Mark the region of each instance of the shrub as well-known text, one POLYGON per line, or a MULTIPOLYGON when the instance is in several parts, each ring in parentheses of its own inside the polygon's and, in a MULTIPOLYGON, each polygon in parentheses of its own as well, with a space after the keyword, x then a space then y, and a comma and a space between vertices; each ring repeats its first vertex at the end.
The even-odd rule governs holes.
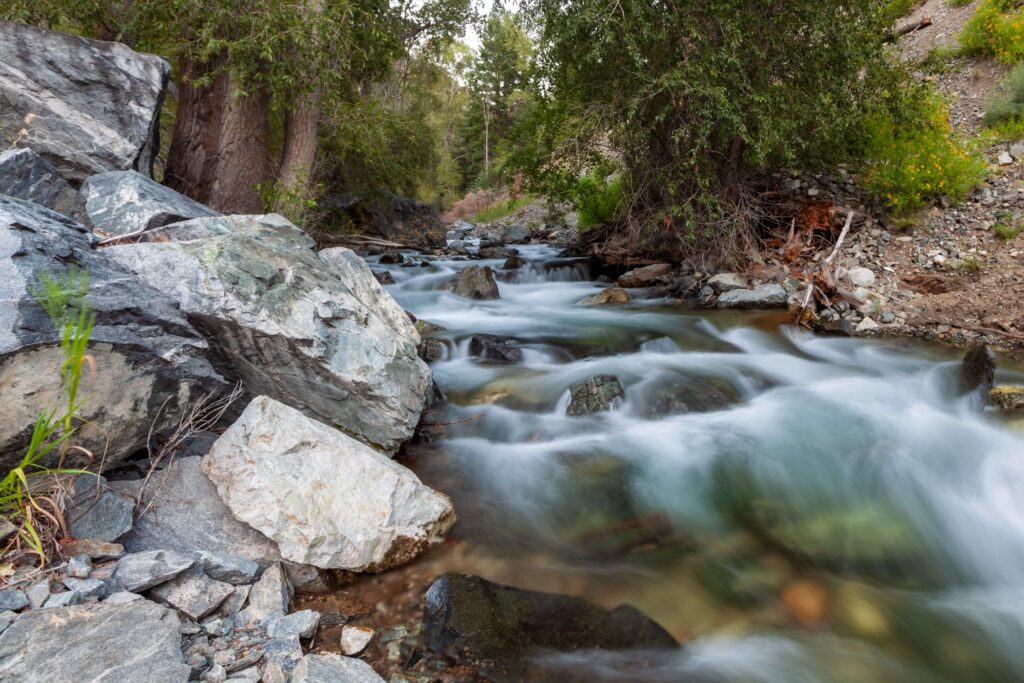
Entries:
POLYGON ((954 135, 948 120, 947 109, 941 99, 933 95, 922 99, 914 106, 919 110, 898 118, 881 113, 869 117, 866 123, 867 145, 865 158, 869 159, 863 178, 865 186, 882 197, 895 213, 904 213, 920 209, 943 195, 962 200, 981 180, 986 169, 984 161, 969 148, 966 142, 954 135))
POLYGON ((999 130, 1019 129, 1024 128, 1024 64, 1020 64, 1013 69, 998 85, 994 96, 987 106, 983 121, 985 126, 999 130))
POLYGON ((989 55, 1005 63, 1013 63, 1024 60, 1024 5, 1018 0, 982 0, 977 10, 964 27, 960 40, 963 49, 968 53, 989 55))
POLYGON ((616 176, 607 181, 598 171, 582 177, 577 181, 571 192, 573 204, 579 215, 579 227, 583 229, 595 225, 606 222, 615 217, 621 208, 624 197, 622 176, 616 176))
POLYGON ((508 198, 500 201, 484 209, 476 214, 473 218, 473 223, 487 223, 495 221, 508 216, 516 212, 532 201, 532 197, 528 196, 524 196, 517 198, 508 198))

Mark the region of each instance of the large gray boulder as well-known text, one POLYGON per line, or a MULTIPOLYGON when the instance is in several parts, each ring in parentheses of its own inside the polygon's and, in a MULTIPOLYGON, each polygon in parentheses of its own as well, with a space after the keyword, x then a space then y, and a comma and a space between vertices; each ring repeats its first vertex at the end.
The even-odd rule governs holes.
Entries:
POLYGON ((62 177, 54 166, 31 149, 17 148, 0 152, 0 195, 6 195, 38 204, 80 221, 84 216, 84 202, 80 194, 62 177))
POLYGON ((722 294, 719 298, 718 304, 719 308, 760 309, 786 307, 788 295, 782 285, 770 283, 759 286, 754 289, 733 289, 722 294))
POLYGON ((359 659, 344 657, 331 653, 317 655, 313 654, 306 654, 295 668, 292 674, 291 683, 384 683, 384 679, 375 672, 370 665, 359 659))
POLYGON ((178 617, 173 611, 147 601, 138 601, 126 604, 93 604, 35 611, 23 614, 0 635, 0 680, 27 683, 49 683, 77 681, 100 683, 120 683, 128 681, 149 681, 165 683, 185 682, 189 680, 190 668, 183 660, 181 649, 181 629, 178 617))
POLYGON ((253 394, 264 394, 300 409, 390 454, 412 435, 428 399, 431 379, 430 369, 417 357, 418 332, 365 266, 356 266, 353 258, 333 253, 322 259, 313 249, 313 240, 278 215, 194 219, 159 230, 165 241, 107 247, 106 252, 113 260, 133 270, 144 282, 171 295, 253 394))
POLYGON ((135 171, 112 171, 91 176, 83 183, 81 190, 89 220, 93 227, 113 236, 139 232, 195 218, 219 216, 219 213, 135 171))
POLYGON ((203 467, 234 516, 276 541, 284 559, 328 569, 376 572, 407 562, 431 545, 439 543, 456 518, 449 498, 423 485, 414 473, 356 440, 289 407, 266 397, 258 397, 247 407, 240 418, 221 437, 204 458, 203 467))
POLYGON ((42 275, 61 276, 72 263, 89 272, 88 302, 97 315, 88 352, 92 360, 82 376, 80 391, 82 427, 76 432, 75 444, 91 450, 109 468, 146 444, 152 427, 156 433, 175 427, 186 405, 200 395, 224 387, 224 381, 208 361, 208 344, 194 329, 167 295, 139 281, 129 272, 90 248, 93 238, 84 227, 63 216, 35 204, 0 196, 0 381, 5 397, 0 404, 0 473, 18 463, 40 410, 58 408, 65 400, 60 371, 63 360, 58 331, 36 299, 42 275))
POLYGON ((157 149, 158 119, 170 71, 169 63, 159 57, 137 53, 121 43, 101 42, 11 22, 0 22, 0 140, 18 140, 20 145, 32 148, 52 163, 65 178, 74 182, 104 171, 135 169, 149 176, 157 149))

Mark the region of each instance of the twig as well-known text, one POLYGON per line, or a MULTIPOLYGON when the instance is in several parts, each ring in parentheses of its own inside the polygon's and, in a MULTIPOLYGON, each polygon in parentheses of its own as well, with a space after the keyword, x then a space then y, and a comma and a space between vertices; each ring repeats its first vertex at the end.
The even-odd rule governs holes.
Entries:
POLYGON ((847 216, 846 222, 831 254, 826 258, 825 263, 830 266, 831 264, 838 254, 852 224, 855 213, 852 210, 847 216))

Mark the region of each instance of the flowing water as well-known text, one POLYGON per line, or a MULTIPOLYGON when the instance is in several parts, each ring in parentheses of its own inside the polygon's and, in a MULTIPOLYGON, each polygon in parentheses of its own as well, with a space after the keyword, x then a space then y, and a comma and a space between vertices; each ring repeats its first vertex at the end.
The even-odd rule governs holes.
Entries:
MULTIPOLYGON (((599 290, 584 262, 557 258, 554 248, 522 247, 527 267, 501 272, 500 301, 472 301, 452 296, 445 288, 465 262, 437 260, 420 267, 386 266, 397 282, 388 291, 418 318, 441 325, 446 357, 432 368, 449 403, 427 415, 446 435, 417 453, 413 464, 424 479, 452 496, 461 519, 454 532, 463 549, 448 565, 521 587, 577 593, 605 606, 633 603, 687 644, 680 652, 653 657, 642 671, 630 665, 628 655, 587 656, 568 663, 600 680, 772 682, 1023 681, 1024 670, 1024 430, 981 409, 979 397, 955 395, 957 358, 946 350, 908 342, 816 337, 784 325, 777 315, 693 310, 652 298, 621 306, 580 306, 580 299, 599 290), (602 374, 619 378, 626 396, 609 413, 567 417, 570 386, 602 374), (471 358, 468 341, 477 332, 514 337, 522 343, 523 361, 507 366, 471 358)), ((1024 383, 1020 369, 1003 367, 1000 382, 1024 383)))

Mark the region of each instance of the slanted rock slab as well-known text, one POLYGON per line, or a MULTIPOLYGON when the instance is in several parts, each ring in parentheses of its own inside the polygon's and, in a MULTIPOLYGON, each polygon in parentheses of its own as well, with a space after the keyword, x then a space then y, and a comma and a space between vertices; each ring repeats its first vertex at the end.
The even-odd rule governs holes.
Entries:
POLYGON ((0 680, 30 683, 51 683, 59 681, 92 681, 104 683, 120 683, 130 681, 151 681, 163 683, 184 683, 189 680, 190 667, 184 663, 181 651, 181 631, 178 616, 171 610, 144 600, 127 604, 104 603, 42 610, 24 614, 0 635, 0 680))
POLYGON ((83 184, 81 189, 88 218, 93 227, 112 236, 144 231, 195 218, 215 216, 219 213, 135 171, 113 171, 90 176, 83 184))
POLYGON ((203 469, 234 516, 276 541, 284 559, 323 568, 373 572, 384 570, 410 560, 430 545, 440 542, 456 518, 449 498, 423 485, 415 474, 369 447, 266 396, 254 399, 235 423, 220 437, 203 461, 203 469))
POLYGON ((200 567, 194 566, 170 580, 156 586, 149 593, 151 598, 174 608, 197 621, 201 620, 219 607, 224 600, 235 591, 232 585, 207 577, 200 567))
POLYGON ((337 655, 332 653, 318 655, 312 654, 305 655, 295 668, 292 674, 291 683, 384 683, 384 679, 379 676, 370 665, 361 660, 337 655))
POLYGON ((155 550, 127 555, 118 560, 113 576, 114 580, 125 589, 132 592, 140 592, 170 580, 193 565, 193 558, 171 551, 155 550))
POLYGON ((134 500, 109 489, 106 478, 96 475, 88 474, 76 477, 74 484, 74 493, 67 514, 71 536, 78 538, 89 538, 109 542, 114 541, 132 529, 133 523, 134 500))
POLYGON ((84 201, 79 193, 60 175, 55 167, 32 150, 27 148, 17 148, 0 152, 0 193, 37 204, 80 221, 84 215, 84 201))

